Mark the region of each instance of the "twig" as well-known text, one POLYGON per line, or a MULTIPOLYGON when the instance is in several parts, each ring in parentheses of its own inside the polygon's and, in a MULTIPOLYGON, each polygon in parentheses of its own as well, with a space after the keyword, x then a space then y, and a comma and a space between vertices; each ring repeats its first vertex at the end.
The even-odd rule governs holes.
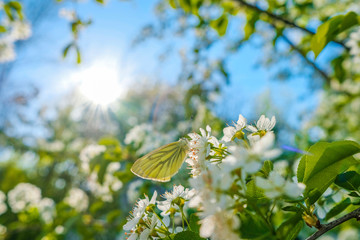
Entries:
POLYGON ((335 227, 353 218, 354 218, 359 221, 360 219, 360 208, 357 209, 347 214, 342 217, 327 224, 321 225, 320 229, 312 235, 305 240, 314 240, 335 227))
MULTIPOLYGON (((239 3, 239 4, 257 12, 262 13, 266 15, 271 18, 281 22, 291 27, 299 29, 309 34, 313 35, 316 33, 315 32, 307 28, 300 26, 293 22, 283 17, 270 12, 262 9, 255 5, 250 4, 243 0, 232 0, 234 1, 239 3)), ((343 42, 335 40, 332 41, 340 45, 348 51, 350 50, 343 42)))
POLYGON ((330 83, 330 78, 327 74, 326 72, 321 69, 312 61, 308 58, 307 57, 305 53, 299 48, 288 38, 284 35, 282 35, 283 40, 291 46, 291 48, 292 48, 301 55, 308 64, 312 66, 315 70, 316 71, 322 76, 327 83, 330 83))

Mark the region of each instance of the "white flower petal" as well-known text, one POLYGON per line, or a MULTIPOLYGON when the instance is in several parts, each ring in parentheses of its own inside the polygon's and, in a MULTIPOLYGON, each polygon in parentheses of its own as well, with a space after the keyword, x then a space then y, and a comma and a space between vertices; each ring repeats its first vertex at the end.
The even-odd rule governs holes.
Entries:
POLYGON ((215 220, 216 220, 214 216, 212 215, 207 217, 201 221, 202 223, 201 222, 200 232, 200 236, 204 238, 208 238, 213 234, 215 227, 216 223, 215 220))

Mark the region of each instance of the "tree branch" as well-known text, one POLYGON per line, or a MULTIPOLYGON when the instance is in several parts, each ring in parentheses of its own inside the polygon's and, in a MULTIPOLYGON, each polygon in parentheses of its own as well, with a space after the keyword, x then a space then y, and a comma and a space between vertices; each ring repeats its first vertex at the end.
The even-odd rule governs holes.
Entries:
POLYGON ((354 218, 359 221, 360 219, 360 208, 357 209, 347 214, 342 217, 327 224, 321 225, 321 228, 316 232, 305 240, 314 240, 335 227, 353 218, 354 218))
MULTIPOLYGON (((257 12, 260 13, 262 13, 266 15, 271 18, 281 22, 290 27, 298 29, 309 34, 313 35, 316 33, 315 32, 305 27, 300 26, 293 22, 281 16, 277 15, 273 13, 262 9, 255 5, 248 3, 244 0, 232 0, 247 8, 257 12)), ((332 41, 340 45, 348 51, 350 50, 343 42, 334 40, 332 41)))
POLYGON ((330 83, 331 78, 328 76, 326 72, 321 69, 312 61, 308 58, 307 57, 305 53, 299 48, 288 38, 284 35, 282 35, 283 40, 291 46, 291 48, 292 48, 302 56, 306 62, 314 68, 316 72, 318 72, 324 79, 327 83, 330 83))

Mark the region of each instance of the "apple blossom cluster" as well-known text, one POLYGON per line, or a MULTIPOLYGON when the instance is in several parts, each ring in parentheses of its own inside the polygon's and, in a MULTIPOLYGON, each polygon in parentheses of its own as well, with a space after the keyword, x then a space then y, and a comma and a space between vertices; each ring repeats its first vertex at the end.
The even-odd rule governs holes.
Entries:
MULTIPOLYGON (((51 223, 55 216, 55 203, 52 199, 48 198, 42 198, 41 194, 41 190, 36 186, 29 183, 20 183, 8 192, 8 196, 7 200, 12 212, 17 213, 25 212, 33 209, 37 209, 39 213, 42 220, 46 223, 51 223)), ((5 199, 3 196, 2 200, 4 201, 5 199)))
POLYGON ((118 178, 114 176, 114 173, 120 169, 121 165, 119 162, 112 162, 107 165, 102 181, 99 180, 99 169, 96 168, 91 170, 90 166, 91 160, 98 156, 106 150, 106 147, 102 145, 90 144, 83 149, 80 153, 79 157, 81 162, 81 172, 87 175, 87 180, 86 184, 91 193, 103 201, 108 202, 113 202, 113 192, 119 191, 122 188, 123 184, 118 178))
POLYGON ((177 130, 170 131, 165 135, 160 132, 156 130, 152 124, 140 124, 131 129, 127 134, 125 140, 125 144, 133 144, 137 149, 137 154, 145 154, 152 150, 154 146, 158 147, 167 143, 173 140, 177 136, 178 132, 177 130))
POLYGON ((88 207, 89 203, 89 199, 86 193, 82 190, 78 188, 71 188, 66 197, 64 198, 64 202, 68 204, 68 205, 76 210, 76 211, 81 212, 85 211, 88 207))
POLYGON ((121 189, 123 185, 123 184, 118 178, 114 176, 114 173, 120 169, 121 164, 117 162, 113 162, 108 165, 106 169, 106 173, 104 174, 104 178, 102 183, 100 183, 98 177, 98 173, 97 171, 93 171, 90 175, 87 182, 87 185, 89 189, 94 195, 100 199, 105 202, 112 202, 113 200, 113 195, 112 193, 117 191, 121 189))
POLYGON ((145 195, 145 199, 139 199, 127 220, 127 222, 123 227, 129 240, 134 240, 138 239, 145 240, 151 236, 151 239, 158 239, 163 238, 172 234, 183 230, 185 220, 188 224, 185 213, 188 203, 195 194, 195 189, 189 190, 188 188, 184 188, 181 184, 177 186, 174 186, 172 192, 166 192, 161 196, 165 199, 162 201, 157 201, 157 192, 155 191, 151 199, 145 195), (180 222, 182 222, 182 227, 174 228, 178 218, 181 218, 180 222), (160 215, 156 212, 161 212, 160 215))
MULTIPOLYGON (((152 239, 167 234, 174 233, 175 225, 169 228, 169 215, 172 222, 175 216, 179 216, 187 223, 185 206, 196 210, 196 214, 199 219, 198 223, 200 227, 199 232, 200 237, 217 240, 226 239, 239 239, 238 229, 241 224, 239 213, 252 205, 251 197, 259 197, 273 201, 277 199, 295 199, 301 197, 305 186, 281 175, 281 171, 272 170, 273 164, 269 160, 275 159, 281 154, 281 150, 275 147, 275 136, 273 129, 276 123, 275 116, 270 119, 262 115, 255 125, 249 125, 244 117, 240 115, 237 122, 223 129, 224 136, 220 140, 213 136, 210 126, 200 130, 200 134, 196 133, 190 133, 188 158, 185 160, 191 171, 189 182, 191 190, 181 186, 174 186, 173 190, 164 194, 165 201, 156 201, 156 191, 150 201, 148 197, 139 201, 130 216, 123 229, 130 232, 130 239, 148 239, 148 231, 153 232, 152 239), (272 165, 267 172, 263 170, 265 164, 272 165), (154 209, 155 204, 162 214, 158 215, 154 209), (146 230, 146 234, 141 234, 146 230), (253 196, 255 192, 257 196, 253 196)), ((183 223, 182 227, 184 232, 186 228, 183 223)), ((188 223, 186 229, 191 230, 188 223)))
POLYGON ((350 54, 352 55, 354 63, 358 65, 359 63, 360 65, 360 28, 358 28, 358 29, 350 34, 350 38, 347 43, 346 41, 346 46, 350 48, 350 54))
MULTIPOLYGON (((1 22, 1 25, 6 31, 0 35, 0 63, 9 62, 15 60, 16 56, 15 47, 15 43, 21 40, 25 40, 29 38, 32 33, 31 26, 29 22, 23 19, 10 19, 6 14, 2 14, 4 17, 1 22)), ((0 0, 0 12, 3 8, 4 2, 0 0)))

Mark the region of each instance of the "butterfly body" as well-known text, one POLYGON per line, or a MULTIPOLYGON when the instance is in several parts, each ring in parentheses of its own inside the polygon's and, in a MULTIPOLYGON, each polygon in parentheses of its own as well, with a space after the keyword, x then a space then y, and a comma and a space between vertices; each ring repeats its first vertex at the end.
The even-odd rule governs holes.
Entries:
POLYGON ((178 141, 168 144, 156 149, 140 158, 132 165, 131 171, 136 175, 142 178, 151 180, 155 181, 164 182, 170 181, 171 177, 177 173, 181 167, 181 166, 184 161, 189 150, 188 139, 183 138, 178 141))

